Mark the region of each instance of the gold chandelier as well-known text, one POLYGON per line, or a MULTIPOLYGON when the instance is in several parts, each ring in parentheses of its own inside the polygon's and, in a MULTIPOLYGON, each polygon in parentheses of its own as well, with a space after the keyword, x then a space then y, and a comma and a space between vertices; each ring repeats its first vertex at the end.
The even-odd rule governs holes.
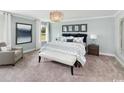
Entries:
POLYGON ((51 11, 50 14, 50 20, 54 22, 60 22, 63 18, 63 13, 59 11, 51 11))

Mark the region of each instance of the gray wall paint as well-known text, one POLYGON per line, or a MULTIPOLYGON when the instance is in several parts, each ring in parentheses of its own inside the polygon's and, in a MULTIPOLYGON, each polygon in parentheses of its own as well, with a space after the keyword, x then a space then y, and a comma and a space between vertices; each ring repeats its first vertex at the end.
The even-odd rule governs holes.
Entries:
POLYGON ((31 20, 19 17, 13 16, 12 17, 12 46, 15 47, 16 46, 23 47, 24 51, 26 51, 34 49, 36 46, 36 24, 34 20, 31 20), (17 45, 16 44, 16 22, 21 23, 33 24, 32 25, 32 43, 23 44, 17 45))
POLYGON ((1 13, 0 16, 0 42, 3 42, 3 37, 4 25, 4 19, 5 19, 3 15, 1 13))
MULTIPOLYGON (((56 37, 62 34, 62 25, 71 24, 88 24, 88 35, 94 33, 92 34, 97 34, 98 36, 98 40, 97 42, 100 46, 100 52, 105 53, 107 53, 114 54, 115 50, 114 43, 114 30, 115 32, 114 25, 114 18, 103 18, 99 19, 86 20, 78 21, 72 21, 68 22, 54 23, 51 24, 51 36, 50 36, 52 41, 54 41, 56 37)), ((90 43, 89 37, 88 39, 88 43, 90 43)))

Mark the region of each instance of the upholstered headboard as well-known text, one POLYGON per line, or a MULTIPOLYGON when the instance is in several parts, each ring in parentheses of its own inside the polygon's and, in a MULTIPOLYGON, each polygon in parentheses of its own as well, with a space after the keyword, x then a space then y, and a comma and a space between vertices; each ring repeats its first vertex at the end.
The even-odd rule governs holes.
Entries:
POLYGON ((75 34, 71 33, 62 33, 62 36, 67 37, 71 36, 76 37, 84 37, 83 42, 86 43, 87 43, 87 34, 81 34, 77 33, 79 34, 73 33, 75 34))

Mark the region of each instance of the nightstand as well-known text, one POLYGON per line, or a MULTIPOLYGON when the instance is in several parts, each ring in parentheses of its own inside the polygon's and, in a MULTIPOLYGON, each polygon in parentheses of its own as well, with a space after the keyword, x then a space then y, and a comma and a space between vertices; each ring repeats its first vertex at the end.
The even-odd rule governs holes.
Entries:
POLYGON ((89 44, 88 47, 88 54, 99 56, 99 45, 91 44, 89 44))

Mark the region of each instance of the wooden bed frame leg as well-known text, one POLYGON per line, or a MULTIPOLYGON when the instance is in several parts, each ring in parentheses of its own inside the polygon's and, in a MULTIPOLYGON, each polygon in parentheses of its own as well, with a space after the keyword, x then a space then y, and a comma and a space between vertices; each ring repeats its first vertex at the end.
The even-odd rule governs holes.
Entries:
POLYGON ((77 62, 75 62, 74 66, 77 67, 77 62))
POLYGON ((41 60, 41 56, 39 56, 39 64, 41 60))
POLYGON ((73 76, 73 66, 71 66, 71 73, 73 76))

